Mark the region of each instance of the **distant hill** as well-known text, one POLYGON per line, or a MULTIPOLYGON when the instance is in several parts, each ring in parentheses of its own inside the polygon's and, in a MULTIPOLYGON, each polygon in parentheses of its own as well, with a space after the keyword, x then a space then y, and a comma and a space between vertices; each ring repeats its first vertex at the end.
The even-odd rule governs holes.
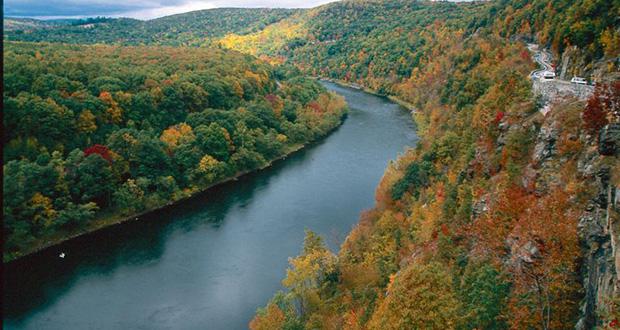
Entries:
POLYGON ((309 75, 327 77, 358 83, 386 94, 394 94, 393 87, 403 78, 409 77, 414 68, 421 68, 436 49, 441 39, 435 26, 441 22, 445 33, 473 33, 475 29, 486 24, 485 15, 491 6, 487 3, 475 4, 436 3, 398 0, 394 1, 351 1, 335 2, 309 10, 296 17, 289 18, 256 33, 243 36, 229 34, 220 41, 223 46, 255 55, 264 55, 288 60, 294 63, 309 75))
POLYGON ((421 69, 437 49, 440 37, 435 25, 442 24, 441 31, 453 37, 470 35, 482 28, 494 26, 494 31, 504 37, 535 40, 551 48, 557 57, 573 45, 581 50, 566 63, 573 66, 568 71, 591 76, 596 69, 590 64, 602 57, 612 57, 618 47, 618 32, 613 28, 620 23, 610 2, 596 1, 597 5, 578 2, 536 0, 529 2, 519 0, 455 3, 395 0, 387 1, 367 1, 345 0, 309 9, 221 8, 189 12, 146 21, 125 18, 111 19, 96 19, 60 24, 47 21, 5 19, 5 40, 142 45, 203 46, 218 45, 277 62, 288 61, 295 64, 306 74, 334 78, 361 84, 386 94, 399 94, 397 85, 410 76, 415 68, 421 69))
POLYGON ((617 15, 617 3, 604 1, 580 2, 538 0, 534 1, 512 0, 452 3, 396 0, 384 1, 368 1, 346 0, 320 6, 290 17, 255 33, 243 35, 229 34, 219 41, 223 46, 258 56, 266 56, 292 62, 309 75, 334 78, 361 84, 387 94, 399 94, 397 84, 410 77, 414 69, 422 69, 430 60, 441 52, 443 38, 468 38, 488 27, 503 38, 536 41, 550 48, 558 58, 568 49, 579 50, 570 60, 557 64, 571 66, 566 70, 584 75, 593 75, 595 70, 594 63, 603 58, 613 58, 620 48, 620 20, 617 15))
POLYGON ((57 27, 62 25, 69 24, 71 20, 42 20, 27 18, 23 18, 7 17, 3 19, 3 25, 5 33, 8 31, 25 30, 31 30, 49 28, 57 27))
POLYGON ((9 40, 81 43, 103 43, 132 45, 145 44, 184 45, 200 46, 204 44, 206 38, 220 37, 227 33, 245 34, 258 31, 299 11, 298 9, 245 8, 218 8, 173 15, 147 21, 125 18, 98 20, 84 24, 55 24, 50 21, 4 19, 5 26, 10 25, 9 29, 5 28, 4 38, 9 40), (40 26, 46 29, 36 28, 40 26))

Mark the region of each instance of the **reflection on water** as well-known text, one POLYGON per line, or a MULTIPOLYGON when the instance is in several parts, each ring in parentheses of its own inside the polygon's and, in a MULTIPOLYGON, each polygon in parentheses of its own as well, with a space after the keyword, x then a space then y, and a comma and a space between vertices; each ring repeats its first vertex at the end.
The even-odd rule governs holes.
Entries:
POLYGON ((91 234, 8 265, 4 274, 5 327, 13 329, 99 329, 122 328, 157 329, 244 329, 258 307, 263 306, 279 287, 287 266, 287 258, 300 252, 305 227, 322 234, 335 252, 363 210, 372 206, 374 190, 388 162, 408 145, 413 147, 416 137, 408 113, 388 100, 330 84, 325 85, 345 96, 352 110, 344 124, 326 139, 277 163, 273 167, 218 187, 171 208, 146 216, 139 221, 127 223, 91 234), (57 257, 61 250, 68 255, 63 259, 57 257))

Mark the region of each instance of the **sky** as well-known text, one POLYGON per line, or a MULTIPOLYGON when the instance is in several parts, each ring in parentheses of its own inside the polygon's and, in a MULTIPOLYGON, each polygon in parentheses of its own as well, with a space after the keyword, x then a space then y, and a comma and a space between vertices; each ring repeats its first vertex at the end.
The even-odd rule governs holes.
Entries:
POLYGON ((197 10, 224 7, 261 7, 284 8, 310 8, 336 0, 4 0, 4 16, 21 17, 28 17, 44 19, 57 18, 78 18, 96 16, 119 17, 130 17, 140 19, 148 19, 197 10))

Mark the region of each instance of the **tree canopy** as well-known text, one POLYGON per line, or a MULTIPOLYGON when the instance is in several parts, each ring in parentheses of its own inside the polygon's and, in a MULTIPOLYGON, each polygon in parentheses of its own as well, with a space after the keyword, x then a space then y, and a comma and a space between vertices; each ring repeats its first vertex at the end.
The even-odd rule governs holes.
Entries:
POLYGON ((224 50, 195 48, 94 46, 7 42, 4 51, 4 121, 3 125, 5 250, 8 256, 26 251, 48 237, 89 227, 95 223, 100 214, 127 215, 165 205, 239 173, 256 169, 294 148, 324 135, 341 122, 345 109, 344 99, 329 93, 315 81, 278 73, 273 67, 250 56, 224 50))

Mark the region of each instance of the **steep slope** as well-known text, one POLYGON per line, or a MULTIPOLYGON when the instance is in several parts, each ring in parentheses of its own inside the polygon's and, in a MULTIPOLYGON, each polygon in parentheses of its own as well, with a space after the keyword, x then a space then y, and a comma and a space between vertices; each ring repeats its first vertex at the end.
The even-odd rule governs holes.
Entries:
POLYGON ((438 328, 501 328, 585 329, 618 323, 616 283, 618 202, 620 185, 619 136, 620 85, 618 80, 618 3, 599 1, 503 1, 480 4, 421 4, 347 1, 314 9, 315 21, 306 21, 307 38, 291 40, 279 53, 308 73, 353 82, 403 99, 416 106, 414 116, 422 139, 415 150, 404 155, 388 168, 376 192, 377 205, 364 214, 335 257, 311 236, 305 241, 303 254, 293 260, 283 283, 290 291, 277 294, 250 324, 253 329, 298 327, 313 328, 438 328), (528 75, 535 67, 525 43, 518 40, 536 40, 550 46, 558 59, 572 49, 586 65, 557 64, 559 69, 599 81, 597 89, 588 102, 569 96, 556 97, 544 116, 539 99, 550 99, 544 87, 534 89, 528 75), (402 30, 390 20, 402 21, 402 30), (586 38, 580 24, 587 26, 586 38))
POLYGON ((504 38, 534 40, 551 48, 557 58, 566 53, 571 57, 558 62, 558 72, 569 79, 575 74, 597 80, 602 78, 611 79, 610 74, 615 72, 615 56, 620 50, 620 37, 617 1, 534 1, 508 0, 472 3, 445 3, 400 1, 362 1, 348 0, 325 5, 300 13, 265 30, 244 36, 228 35, 221 40, 222 45, 245 52, 288 59, 309 75, 333 78, 361 84, 385 94, 402 95, 399 85, 412 75, 414 69, 422 69, 443 47, 440 43, 462 35, 469 36, 479 28, 492 28, 494 34, 504 38), (284 33, 294 29, 299 33, 284 33), (602 64, 601 57, 609 60, 602 64))

